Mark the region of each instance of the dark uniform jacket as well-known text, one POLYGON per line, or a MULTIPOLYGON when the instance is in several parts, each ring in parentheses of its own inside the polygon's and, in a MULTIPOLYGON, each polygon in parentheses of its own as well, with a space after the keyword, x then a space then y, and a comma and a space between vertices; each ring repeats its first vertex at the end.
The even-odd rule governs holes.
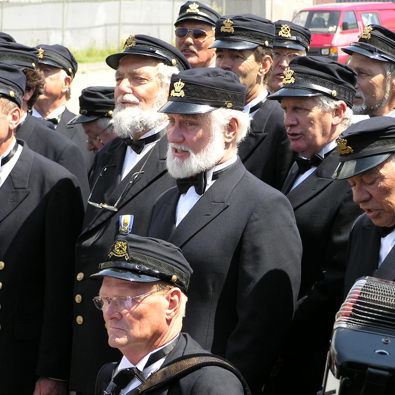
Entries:
POLYGON ((0 354, 1 358, 0 381, 0 394, 32 394, 36 379, 41 376, 67 380, 69 373, 71 338, 72 290, 74 265, 74 245, 82 223, 83 209, 80 191, 74 176, 61 166, 35 153, 25 145, 19 159, 4 183, 0 188, 0 289, 0 326, 0 354))
POLYGON ((381 245, 381 237, 379 230, 365 214, 359 217, 352 230, 349 245, 349 253, 346 273, 345 278, 345 290, 347 294, 350 289, 358 278, 364 276, 371 276, 393 281, 395 280, 395 248, 392 248, 380 266, 378 267, 380 247, 381 245))
POLYGON ((179 196, 178 188, 173 188, 164 194, 156 204, 153 212, 149 235, 166 240, 180 247, 194 271, 188 293, 189 299, 183 328, 205 348, 231 361, 242 373, 254 392, 261 387, 271 367, 292 317, 294 304, 299 288, 300 274, 301 245, 293 213, 288 201, 282 194, 259 180, 247 171, 240 160, 228 168, 203 195, 175 229, 175 212, 179 196))
POLYGON ((315 171, 290 192, 289 188, 293 185, 298 173, 298 167, 296 162, 292 167, 283 187, 283 191, 288 198, 294 210, 297 224, 301 237, 303 246, 302 269, 302 278, 299 299, 291 331, 291 337, 287 348, 288 362, 285 368, 286 375, 293 374, 295 379, 281 379, 281 384, 295 388, 300 385, 304 394, 315 394, 317 390, 309 391, 308 384, 320 386, 334 318, 342 300, 342 290, 346 260, 348 239, 353 223, 360 213, 360 209, 352 200, 352 191, 346 179, 341 181, 332 179, 332 175, 338 163, 338 152, 334 150, 329 153, 315 171), (303 352, 306 357, 301 363, 299 352, 303 352))
MULTIPOLYGON (((215 366, 203 367, 193 372, 174 382, 171 386, 161 390, 150 392, 153 395, 208 395, 240 395, 244 394, 242 385, 237 377, 230 371, 221 367, 215 366)), ((176 341, 177 343, 174 348, 166 357, 162 367, 164 367, 180 357, 200 353, 210 354, 206 351, 186 333, 181 333, 176 341)), ((108 370, 103 367, 98 374, 95 395, 102 395, 111 379, 111 375, 108 375, 108 370), (107 374, 103 373, 107 370, 107 374)), ((132 390, 128 394, 136 393, 132 390)))
POLYGON ((16 131, 16 137, 25 141, 32 150, 61 165, 75 175, 80 185, 82 194, 85 201, 89 193, 89 186, 88 182, 87 169, 84 164, 84 160, 79 148, 67 138, 56 131, 49 128, 39 119, 27 114, 26 119, 18 127, 16 131))
POLYGON ((103 202, 113 204, 122 195, 116 212, 104 209, 98 209, 88 204, 82 232, 78 239, 76 246, 76 264, 74 318, 74 338, 72 358, 71 388, 92 394, 97 373, 103 363, 119 359, 119 352, 107 346, 107 335, 104 325, 102 315, 93 305, 92 298, 98 294, 101 282, 89 280, 89 276, 97 271, 99 263, 105 261, 119 227, 119 216, 125 214, 134 214, 134 223, 132 232, 139 235, 146 235, 149 223, 150 214, 155 201, 161 193, 174 185, 174 180, 168 176, 166 164, 167 140, 164 136, 147 155, 150 155, 143 172, 129 188, 125 189, 135 172, 141 169, 146 157, 142 159, 120 183, 120 179, 126 150, 126 146, 120 138, 114 139, 101 150, 96 156, 91 178, 93 187, 91 201, 99 203, 103 202), (77 317, 82 317, 83 323, 76 323, 77 317))
POLYGON ((82 154, 85 160, 87 170, 89 171, 93 163, 94 158, 94 154, 92 151, 88 151, 86 147, 86 143, 87 137, 81 124, 67 125, 68 122, 76 116, 75 114, 70 111, 66 108, 62 114, 58 124, 55 129, 60 133, 69 138, 79 147, 82 154))
POLYGON ((240 143, 238 153, 247 170, 263 181, 275 188, 280 189, 287 175, 293 160, 293 156, 285 129, 284 122, 284 113, 280 105, 277 101, 265 100, 254 114, 248 134, 244 140, 240 143))

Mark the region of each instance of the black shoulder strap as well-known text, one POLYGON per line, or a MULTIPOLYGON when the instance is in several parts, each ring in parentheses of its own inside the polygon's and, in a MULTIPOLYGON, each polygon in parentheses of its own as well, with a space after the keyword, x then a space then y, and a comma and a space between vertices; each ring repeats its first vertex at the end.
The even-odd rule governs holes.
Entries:
POLYGON ((239 371, 231 364, 223 358, 209 354, 198 353, 200 354, 191 354, 178 358, 168 365, 162 368, 153 374, 146 380, 144 384, 139 387, 139 394, 148 393, 170 385, 171 383, 180 379, 196 370, 206 366, 218 366, 232 372, 241 382, 244 390, 244 394, 251 395, 251 393, 247 383, 239 371))

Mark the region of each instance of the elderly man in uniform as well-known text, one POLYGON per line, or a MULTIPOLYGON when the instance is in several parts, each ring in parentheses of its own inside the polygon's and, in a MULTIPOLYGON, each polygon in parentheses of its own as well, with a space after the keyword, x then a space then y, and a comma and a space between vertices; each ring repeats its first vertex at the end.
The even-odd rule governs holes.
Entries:
POLYGON ((351 186, 354 200, 364 212, 356 222, 352 230, 349 245, 349 252, 347 269, 345 279, 345 289, 347 293, 358 277, 369 275, 394 281, 395 277, 395 172, 395 124, 392 117, 376 117, 375 118, 362 121, 353 125, 343 133, 338 141, 340 156, 340 163, 334 174, 335 178, 339 180, 347 180, 351 186))
POLYGON ((214 40, 214 29, 216 21, 220 16, 216 11, 205 4, 195 1, 186 1, 180 8, 178 17, 175 23, 176 46, 188 60, 192 68, 205 67, 211 67, 215 66, 215 49, 209 48, 214 40))
POLYGON ((90 151, 96 152, 102 148, 107 143, 117 136, 113 130, 112 116, 115 105, 114 102, 114 87, 96 86, 91 86, 83 89, 79 98, 80 114, 69 121, 68 125, 81 124, 88 139, 86 142, 86 148, 90 151))
POLYGON ((32 115, 39 118, 43 118, 50 122, 52 127, 72 140, 80 149, 85 159, 87 170, 92 165, 93 155, 85 149, 85 134, 80 124, 68 125, 68 122, 76 115, 67 109, 66 105, 71 96, 71 85, 78 69, 78 63, 68 48, 58 44, 52 45, 41 44, 36 47, 38 50, 38 66, 44 77, 45 83, 43 91, 36 101, 32 111, 32 115))
POLYGON ((395 33, 385 27, 373 24, 366 27, 364 31, 360 36, 359 41, 352 44, 342 50, 350 55, 348 65, 356 71, 358 76, 357 85, 357 93, 354 100, 353 110, 355 114, 368 115, 371 117, 380 116, 390 116, 395 117, 395 33))
POLYGON ((243 111, 250 114, 251 124, 249 132, 245 139, 240 143, 238 153, 247 170, 263 181, 278 189, 282 186, 293 159, 283 122, 283 111, 277 102, 266 101, 267 93, 267 80, 272 64, 272 46, 274 35, 274 26, 272 22, 266 19, 253 15, 247 14, 221 17, 217 22, 215 33, 215 43, 211 46, 217 49, 217 58, 216 63, 217 67, 235 72, 247 89, 246 100, 243 111))
POLYGON ((284 77, 284 72, 288 69, 290 61, 294 59, 297 56, 305 56, 309 48, 311 37, 311 32, 306 28, 286 20, 279 20, 275 22, 275 36, 273 44, 273 63, 268 82, 268 89, 273 93, 282 88, 284 77))
POLYGON ((76 269, 74 323, 74 340, 72 354, 72 367, 71 384, 72 388, 84 393, 92 393, 97 372, 103 363, 115 360, 119 354, 107 346, 105 330, 90 301, 98 293, 98 285, 87 279, 97 268, 97 263, 101 261, 114 240, 117 231, 119 214, 134 214, 135 223, 133 230, 135 234, 146 235, 153 205, 160 194, 175 184, 167 174, 166 163, 167 142, 164 136, 168 117, 156 111, 166 102, 170 78, 172 74, 189 67, 187 60, 176 48, 159 39, 144 35, 137 35, 128 37, 122 52, 108 56, 106 61, 109 66, 116 70, 115 104, 113 115, 114 131, 118 136, 97 153, 90 177, 92 187, 82 231, 76 245, 77 262, 76 269))
POLYGON ((77 145, 61 134, 48 127, 47 123, 32 116, 30 112, 44 85, 44 80, 41 72, 37 69, 38 59, 38 51, 35 47, 30 47, 17 43, 9 42, 11 43, 0 43, 0 62, 14 65, 21 69, 26 75, 26 90, 22 100, 21 111, 21 118, 16 133, 17 137, 23 140, 36 152, 60 164, 76 176, 79 182, 84 200, 88 197, 89 189, 87 171, 81 151, 77 145))
POLYGON ((0 394, 63 395, 67 394, 67 382, 69 373, 71 336, 70 316, 72 312, 71 296, 72 292, 74 261, 74 245, 82 223, 83 207, 80 191, 74 176, 61 166, 32 151, 22 140, 16 139, 14 134, 21 117, 21 106, 25 90, 26 78, 23 72, 13 66, 0 63, 0 199, 1 203, 0 216, 0 321, 1 325, 0 342, 2 365, 0 371, 0 394))
MULTIPOLYGON (((97 308, 102 311, 107 330, 109 345, 122 351, 123 357, 119 364, 105 364, 97 377, 96 394, 117 393, 123 387, 122 393, 132 393, 135 388, 139 387, 139 393, 145 393, 170 366, 176 370, 177 363, 171 365, 174 360, 181 358, 187 363, 186 357, 199 354, 206 358, 211 356, 186 333, 182 333, 182 323, 186 308, 188 287, 192 270, 179 248, 162 240, 124 233, 121 226, 121 231, 108 255, 107 261, 99 265, 99 272, 92 275, 94 279, 103 279, 99 294, 93 300, 97 308)), ((244 395, 243 385, 235 374, 236 370, 226 363, 215 366, 203 365, 200 360, 195 362, 191 371, 176 379, 175 370, 166 379, 171 383, 157 384, 155 393, 200 395, 211 393, 229 395, 244 395)))
POLYGON ((268 97, 280 101, 285 114, 284 122, 292 148, 298 155, 282 189, 288 198, 294 210, 303 245, 301 288, 297 307, 287 346, 284 353, 284 365, 279 376, 277 394, 303 393, 305 395, 315 395, 321 386, 328 346, 335 314, 341 304, 348 236, 353 223, 360 211, 357 205, 353 203, 351 189, 347 183, 334 181, 331 176, 339 161, 338 153, 336 149, 336 138, 350 124, 352 113, 351 108, 355 91, 356 75, 352 69, 328 58, 320 57, 295 57, 290 64, 290 68, 286 71, 283 88, 268 97))
POLYGON ((180 247, 194 271, 189 294, 189 302, 183 328, 205 348, 230 360, 240 369, 254 393, 259 392, 266 380, 292 318, 294 303, 299 287, 301 247, 293 213, 288 201, 281 193, 259 180, 246 170, 237 155, 237 145, 246 135, 250 116, 243 112, 246 87, 240 83, 235 73, 217 68, 187 70, 172 77, 168 102, 161 110, 169 115, 167 167, 171 176, 177 179, 178 187, 170 189, 156 203, 152 215, 149 235, 167 240, 180 247))

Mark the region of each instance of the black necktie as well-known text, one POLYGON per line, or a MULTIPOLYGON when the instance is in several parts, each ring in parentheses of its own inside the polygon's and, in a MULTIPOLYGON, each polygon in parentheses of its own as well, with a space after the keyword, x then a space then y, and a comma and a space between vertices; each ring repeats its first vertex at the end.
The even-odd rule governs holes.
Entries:
POLYGON ((298 166, 299 170, 299 174, 303 174, 314 166, 319 166, 323 159, 320 155, 316 154, 314 155, 308 159, 300 157, 296 157, 296 159, 295 160, 298 166))
POLYGON ((58 126, 59 120, 58 118, 57 118, 45 118, 45 120, 51 123, 56 126, 57 124, 58 126))
POLYGON ((15 154, 17 152, 18 144, 16 141, 15 144, 11 150, 6 156, 1 159, 0 160, 0 167, 5 165, 15 154))
POLYGON ((261 101, 260 101, 249 109, 249 114, 251 114, 258 110, 260 107, 262 103, 261 101))
POLYGON ((124 143, 132 148, 132 150, 138 154, 140 154, 144 148, 145 145, 153 142, 158 140, 165 133, 161 132, 160 132, 155 134, 148 137, 137 140, 135 140, 129 137, 124 139, 123 138, 124 143))
POLYGON ((391 226, 393 227, 378 227, 378 230, 381 238, 385 237, 393 231, 394 231, 395 227, 395 226, 391 226))

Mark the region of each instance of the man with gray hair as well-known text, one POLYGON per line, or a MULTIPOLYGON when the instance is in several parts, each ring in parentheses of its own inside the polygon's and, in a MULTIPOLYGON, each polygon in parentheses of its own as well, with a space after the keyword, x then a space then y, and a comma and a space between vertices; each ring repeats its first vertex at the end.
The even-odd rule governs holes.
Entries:
POLYGON ((283 81, 283 87, 268 98, 279 100, 284 111, 284 122, 292 150, 299 154, 286 179, 282 190, 288 198, 294 210, 303 246, 301 289, 292 327, 284 355, 284 359, 276 394, 302 393, 306 395, 315 395, 321 385, 334 317, 342 300, 342 288, 346 258, 347 241, 352 224, 361 211, 352 200, 351 189, 346 182, 338 182, 332 179, 332 174, 338 163, 339 159, 336 149, 336 138, 350 124, 352 113, 351 108, 355 92, 356 74, 348 67, 328 58, 299 56, 292 61, 283 81), (304 355, 302 364, 299 356, 304 355))
POLYGON ((342 50, 350 55, 348 65, 356 71, 358 77, 357 82, 357 91, 354 101, 353 110, 355 114, 374 116, 388 116, 395 117, 395 33, 392 31, 382 26, 372 24, 366 27, 358 40, 342 50))
POLYGON ((84 393, 92 393, 98 369, 103 363, 113 361, 119 355, 107 345, 105 330, 90 301, 98 293, 98 286, 87 279, 97 269, 97 263, 103 259, 116 234, 119 215, 126 214, 134 215, 133 233, 144 236, 147 232, 152 206, 159 195, 174 184, 166 169, 166 159, 167 143, 164 137, 167 120, 166 115, 156 112, 166 101, 170 78, 172 74, 189 67, 187 60, 177 49, 159 39, 143 35, 137 35, 128 37, 122 52, 107 56, 106 63, 116 71, 116 85, 114 93, 115 107, 113 114, 114 131, 118 136, 97 153, 91 173, 91 191, 82 231, 76 246, 77 255, 74 308, 74 340, 72 354, 71 388, 84 393))
POLYGON ((301 245, 293 213, 288 201, 283 195, 248 172, 237 155, 237 146, 247 134, 249 114, 243 112, 246 90, 235 73, 217 68, 187 70, 172 77, 168 102, 159 110, 169 115, 167 165, 170 175, 176 179, 177 186, 164 193, 154 206, 149 234, 171 242, 180 248, 193 269, 184 329, 205 348, 230 360, 244 375, 253 393, 260 392, 276 359, 291 320, 299 287, 300 273, 301 245))

